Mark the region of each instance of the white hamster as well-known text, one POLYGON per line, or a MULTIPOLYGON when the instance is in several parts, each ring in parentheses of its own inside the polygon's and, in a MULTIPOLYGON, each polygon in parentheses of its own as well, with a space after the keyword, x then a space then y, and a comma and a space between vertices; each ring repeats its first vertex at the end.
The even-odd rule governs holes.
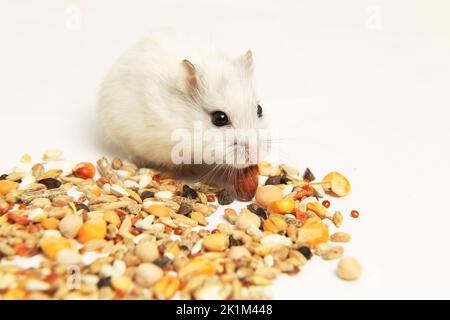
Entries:
MULTIPOLYGON (((134 161, 160 167, 173 168, 180 167, 180 163, 174 163, 172 151, 178 142, 173 139, 174 130, 182 129, 193 134, 195 121, 201 123, 203 130, 214 129, 221 130, 230 129, 259 130, 267 128, 266 120, 255 90, 253 75, 253 56, 250 50, 238 57, 231 57, 212 48, 196 47, 168 40, 149 37, 132 46, 116 61, 107 74, 101 86, 98 99, 98 116, 107 138, 116 144, 129 154, 134 161)), ((214 150, 218 153, 241 152, 236 149, 239 145, 235 139, 220 146, 221 150, 214 150)), ((250 163, 247 155, 245 163, 233 162, 219 165, 208 163, 213 167, 229 168, 233 169, 247 167, 250 163)), ((201 141, 203 149, 212 144, 207 141, 201 141)), ((258 137, 258 142, 266 141, 258 137)))

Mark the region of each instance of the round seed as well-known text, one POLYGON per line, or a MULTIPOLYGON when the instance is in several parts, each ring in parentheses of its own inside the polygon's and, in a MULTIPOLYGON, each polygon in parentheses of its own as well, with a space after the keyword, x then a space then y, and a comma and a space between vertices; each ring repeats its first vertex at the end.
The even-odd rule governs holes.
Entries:
POLYGON ((80 229, 83 224, 83 220, 80 216, 76 215, 67 215, 60 221, 59 225, 59 229, 62 235, 67 238, 75 238, 77 235, 80 229))
POLYGON ((362 272, 362 268, 359 262, 355 259, 351 257, 343 257, 339 262, 337 271, 337 275, 343 280, 352 281, 357 279, 361 276, 362 272))
POLYGON ((236 225, 239 229, 244 230, 248 228, 253 225, 257 228, 259 228, 261 223, 261 221, 259 217, 255 214, 244 208, 239 215, 236 220, 236 225))
POLYGON ((157 246, 155 243, 148 241, 143 241, 139 242, 135 249, 135 253, 138 258, 142 261, 145 262, 152 262, 158 258, 159 256, 159 251, 157 246))
POLYGON ((145 287, 149 287, 151 286, 163 277, 163 270, 159 267, 154 264, 150 263, 144 263, 140 264, 136 271, 135 278, 136 281, 140 286, 145 287))

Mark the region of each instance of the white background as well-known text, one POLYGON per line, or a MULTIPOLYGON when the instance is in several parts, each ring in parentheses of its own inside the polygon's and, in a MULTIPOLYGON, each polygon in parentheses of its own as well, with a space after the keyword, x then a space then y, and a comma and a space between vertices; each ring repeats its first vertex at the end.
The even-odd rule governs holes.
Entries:
POLYGON ((444 0, 422 1, 365 0, 325 1, 111 1, 101 0, 77 1, 14 1, 0 0, 0 112, 1 122, 0 171, 8 171, 25 151, 38 156, 49 146, 64 149, 67 159, 94 161, 102 155, 112 156, 117 152, 103 145, 99 139, 94 111, 96 90, 107 68, 126 47, 150 31, 165 28, 183 31, 241 54, 250 47, 254 52, 258 87, 266 114, 284 141, 279 144, 281 160, 303 169, 308 166, 320 177, 333 169, 343 172, 353 183, 352 195, 344 199, 331 199, 333 208, 342 210, 346 218, 343 229, 352 233, 354 241, 346 247, 347 253, 360 259, 364 267, 364 275, 359 281, 350 283, 339 280, 335 275, 336 261, 328 262, 315 258, 296 277, 281 277, 271 290, 278 299, 339 298, 450 298, 449 215, 448 202, 450 191, 449 111, 450 105, 450 3, 444 0), (354 208, 360 211, 360 219, 349 219, 349 211, 354 208))

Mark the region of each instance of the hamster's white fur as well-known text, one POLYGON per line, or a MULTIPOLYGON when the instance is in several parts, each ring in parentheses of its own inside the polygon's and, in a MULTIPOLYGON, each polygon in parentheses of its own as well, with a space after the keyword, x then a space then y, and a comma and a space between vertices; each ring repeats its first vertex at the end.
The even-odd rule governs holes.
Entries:
POLYGON ((232 129, 258 129, 266 127, 265 118, 258 118, 257 111, 258 100, 253 82, 253 59, 250 51, 239 57, 230 57, 214 49, 193 47, 188 44, 153 37, 144 39, 131 47, 115 62, 101 85, 98 102, 98 112, 100 123, 109 139, 125 150, 135 160, 151 163, 155 165, 168 167, 172 166, 171 151, 176 142, 171 140, 173 130, 182 128, 192 130, 194 121, 200 120, 204 129, 216 128, 211 120, 211 113, 215 111, 224 111, 230 119, 232 129), (192 77, 194 77, 196 88, 195 92, 191 92, 192 77))

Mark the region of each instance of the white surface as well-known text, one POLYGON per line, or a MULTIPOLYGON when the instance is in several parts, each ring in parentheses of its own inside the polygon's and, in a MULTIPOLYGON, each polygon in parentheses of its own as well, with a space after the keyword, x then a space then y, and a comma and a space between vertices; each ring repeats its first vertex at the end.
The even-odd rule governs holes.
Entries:
POLYGON ((221 1, 213 5, 211 1, 43 1, 37 2, 0 0, 0 28, 1 50, 0 58, 1 171, 7 171, 26 151, 39 156, 48 146, 65 149, 66 159, 95 161, 100 155, 113 155, 115 151, 103 146, 99 140, 93 110, 96 89, 106 69, 128 45, 151 30, 169 27, 202 37, 214 44, 233 49, 238 53, 253 48, 260 93, 266 113, 284 141, 280 146, 282 161, 304 168, 308 165, 319 178, 332 169, 343 172, 353 182, 353 193, 345 199, 331 200, 334 208, 343 209, 346 219, 343 229, 352 233, 353 241, 346 247, 347 253, 360 259, 364 267, 364 275, 360 281, 352 283, 342 282, 334 275, 336 263, 314 259, 295 277, 282 277, 272 289, 275 299, 337 298, 450 298, 449 215, 448 207, 450 150, 449 146, 450 92, 450 3, 446 1, 390 1, 386 0, 356 1, 276 1, 248 1, 244 4, 221 1), (360 211, 361 217, 356 220, 347 217, 353 207, 360 211))

